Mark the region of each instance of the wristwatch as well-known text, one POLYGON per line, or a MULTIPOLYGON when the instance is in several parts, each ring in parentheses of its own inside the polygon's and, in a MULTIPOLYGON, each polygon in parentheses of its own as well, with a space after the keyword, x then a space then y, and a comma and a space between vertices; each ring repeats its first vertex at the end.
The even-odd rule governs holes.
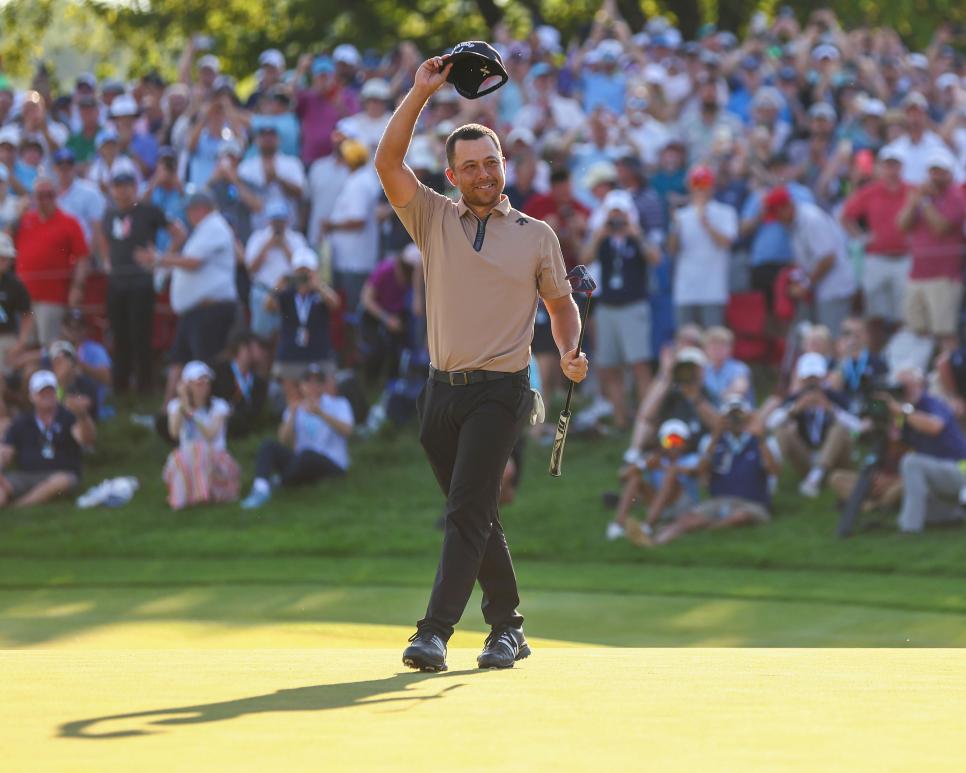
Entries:
POLYGON ((902 404, 901 408, 902 412, 906 417, 910 416, 914 413, 915 409, 911 403, 906 402, 902 404))

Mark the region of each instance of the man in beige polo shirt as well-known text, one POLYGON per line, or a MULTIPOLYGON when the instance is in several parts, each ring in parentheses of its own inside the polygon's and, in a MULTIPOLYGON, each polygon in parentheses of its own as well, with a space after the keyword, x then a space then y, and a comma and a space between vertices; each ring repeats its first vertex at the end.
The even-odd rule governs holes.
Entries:
POLYGON ((419 399, 420 439, 446 500, 443 549, 427 610, 402 657, 407 666, 429 671, 446 670, 446 644, 462 614, 477 579, 483 592, 482 614, 492 630, 477 661, 481 668, 506 668, 531 653, 523 634, 516 580, 497 506, 504 467, 532 404, 528 369, 538 293, 549 313, 564 375, 578 383, 586 377, 588 362, 576 349, 580 324, 557 238, 548 225, 513 209, 504 194, 505 162, 496 133, 475 123, 455 129, 446 142, 447 178, 462 194, 456 203, 420 184, 404 160, 419 114, 431 96, 445 83, 451 67, 444 57, 433 57, 419 66, 413 87, 396 110, 379 145, 374 164, 390 202, 422 254, 431 374, 419 399))

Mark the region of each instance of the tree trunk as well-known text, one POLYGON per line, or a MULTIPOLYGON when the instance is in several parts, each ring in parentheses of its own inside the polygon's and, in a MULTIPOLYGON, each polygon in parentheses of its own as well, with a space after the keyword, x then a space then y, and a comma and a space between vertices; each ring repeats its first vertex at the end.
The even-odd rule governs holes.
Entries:
POLYGON ((640 32, 644 27, 646 19, 640 4, 639 0, 617 0, 617 6, 620 13, 623 18, 627 23, 633 33, 640 32))
POLYGON ((502 20, 503 16, 503 10, 492 0, 476 0, 477 7, 487 27, 492 30, 494 26, 502 20))
POLYGON ((667 8, 675 14, 678 20, 678 27, 685 40, 692 39, 696 36, 698 30, 703 22, 701 8, 698 0, 676 0, 667 4, 667 8))

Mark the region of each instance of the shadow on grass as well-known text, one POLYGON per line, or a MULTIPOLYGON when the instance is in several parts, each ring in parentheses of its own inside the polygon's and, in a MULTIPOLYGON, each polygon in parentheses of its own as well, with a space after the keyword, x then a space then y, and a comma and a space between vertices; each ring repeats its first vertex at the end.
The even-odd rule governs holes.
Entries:
POLYGON ((102 716, 67 722, 59 726, 57 735, 62 738, 101 740, 153 735, 156 731, 136 727, 98 732, 99 727, 107 723, 146 724, 154 726, 171 726, 199 724, 225 721, 248 715, 279 712, 321 711, 351 707, 404 702, 421 702, 439 700, 466 683, 448 684, 453 678, 486 672, 474 669, 441 673, 404 672, 380 679, 310 686, 279 690, 273 693, 232 700, 102 716), (446 686, 431 694, 392 695, 396 693, 408 691, 411 686, 430 679, 446 682, 446 686))

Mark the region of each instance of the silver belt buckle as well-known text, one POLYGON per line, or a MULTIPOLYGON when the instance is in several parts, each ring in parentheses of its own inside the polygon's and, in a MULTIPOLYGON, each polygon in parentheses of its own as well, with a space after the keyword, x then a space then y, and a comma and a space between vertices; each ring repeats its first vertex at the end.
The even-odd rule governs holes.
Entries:
POLYGON ((449 384, 452 386, 463 386, 468 385, 468 372, 451 372, 448 374, 449 378, 449 384), (458 376, 462 376, 462 383, 453 379, 458 376))

